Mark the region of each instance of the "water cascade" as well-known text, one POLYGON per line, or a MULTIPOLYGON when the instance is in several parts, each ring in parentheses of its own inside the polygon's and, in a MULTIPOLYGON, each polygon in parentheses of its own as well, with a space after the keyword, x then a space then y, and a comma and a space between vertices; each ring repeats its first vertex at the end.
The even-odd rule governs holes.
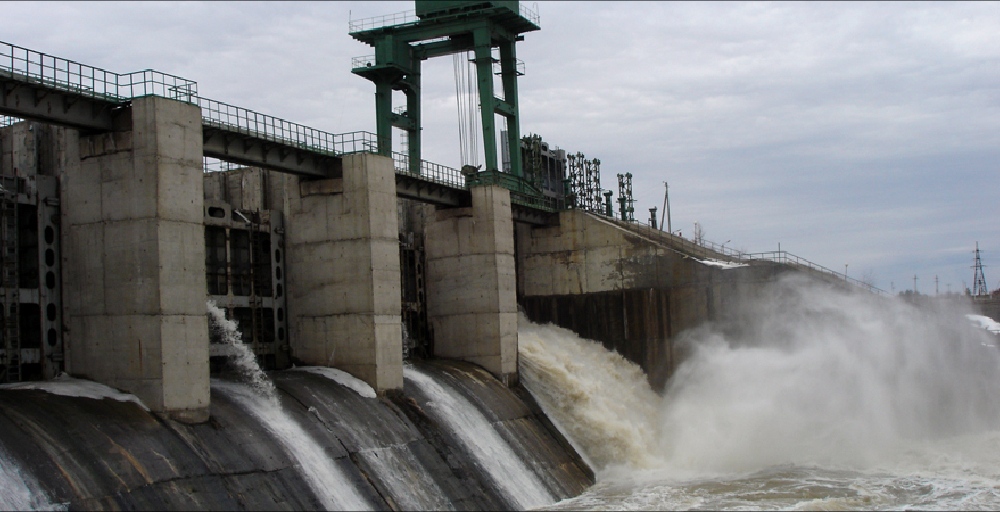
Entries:
POLYGON ((0 444, 0 510, 65 510, 65 506, 61 507, 52 504, 42 488, 38 484, 36 480, 8 454, 4 447, 0 444))
POLYGON ((326 454, 322 447, 296 422, 285 412, 276 398, 268 399, 246 386, 228 382, 215 380, 212 384, 213 389, 220 391, 239 404, 262 424, 285 448, 300 465, 302 471, 326 510, 369 510, 373 507, 360 495, 343 472, 326 454))
POLYGON ((275 388, 273 383, 260 368, 251 347, 242 342, 242 335, 239 330, 237 322, 226 318, 225 311, 217 306, 213 301, 208 301, 206 305, 210 320, 210 329, 228 344, 233 350, 231 361, 237 369, 239 375, 255 390, 263 396, 275 401, 275 388))
POLYGON ((408 365, 404 369, 404 380, 417 386, 429 399, 428 405, 431 413, 438 416, 446 426, 486 472, 493 481, 494 487, 504 490, 506 495, 515 501, 518 508, 529 509, 553 503, 555 499, 539 481, 537 477, 499 434, 479 409, 460 394, 435 380, 418 368, 408 365))
POLYGON ((995 489, 1000 483, 1000 410, 1000 354, 987 331, 970 327, 962 310, 944 305, 919 308, 904 302, 787 279, 776 284, 773 292, 748 305, 731 320, 687 331, 674 342, 689 355, 677 369, 662 397, 650 392, 639 369, 596 344, 557 327, 534 325, 521 317, 519 333, 522 380, 540 404, 598 471, 598 485, 582 496, 559 505, 571 508, 644 508, 837 507, 996 508, 1000 501, 995 489))
POLYGON ((213 389, 220 391, 239 404, 267 428, 297 461, 326 510, 368 510, 372 507, 357 491, 343 472, 326 454, 321 446, 282 408, 273 383, 260 368, 253 353, 242 341, 236 322, 226 319, 222 310, 209 301, 208 308, 214 330, 218 329, 224 340, 236 349, 234 362, 241 374, 248 382, 247 386, 214 379, 212 383, 213 389))
MULTIPOLYGON (((0 509, 164 510, 379 509, 406 510, 496 510, 547 506, 593 486, 592 474, 552 431, 522 390, 511 390, 478 366, 458 361, 416 361, 407 366, 404 390, 380 397, 365 382, 337 369, 309 367, 263 374, 251 356, 233 359, 240 376, 211 379, 211 417, 206 423, 184 423, 154 414, 133 396, 92 381, 64 376, 48 381, 0 385, 0 509)), ((210 312, 212 327, 233 346, 232 354, 243 354, 235 323, 218 321, 225 316, 218 310, 210 312)))

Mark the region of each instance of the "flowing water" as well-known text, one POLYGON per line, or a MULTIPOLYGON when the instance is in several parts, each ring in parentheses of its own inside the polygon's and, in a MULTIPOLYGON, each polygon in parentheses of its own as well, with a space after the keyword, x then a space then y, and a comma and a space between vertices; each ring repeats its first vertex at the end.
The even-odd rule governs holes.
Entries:
POLYGON ((224 340, 236 349, 234 363, 248 384, 235 383, 212 379, 212 388, 223 393, 241 406, 267 428, 296 461, 326 510, 371 510, 371 506, 356 490, 348 477, 326 454, 323 448, 282 407, 273 383, 260 368, 250 348, 243 344, 236 322, 226 319, 222 310, 209 301, 207 305, 213 329, 218 329, 224 340))
POLYGON ((992 333, 970 327, 964 311, 944 306, 918 308, 898 300, 840 291, 787 279, 776 286, 774 293, 746 307, 731 324, 707 325, 679 336, 676 346, 689 354, 671 379, 662 397, 650 391, 641 370, 623 358, 558 327, 533 325, 522 317, 519 333, 522 380, 548 414, 596 471, 598 483, 580 496, 552 505, 551 509, 1000 509, 1000 355, 992 333))
POLYGON ((404 378, 417 386, 429 399, 428 406, 432 414, 439 416, 447 427, 487 473, 497 488, 501 489, 523 509, 552 504, 554 498, 519 456, 512 449, 475 405, 415 367, 407 365, 404 369, 404 378))
POLYGON ((206 305, 210 321, 210 329, 229 345, 233 351, 231 362, 236 368, 240 377, 259 394, 270 400, 276 400, 274 384, 259 367, 255 356, 251 348, 242 342, 242 335, 235 320, 227 319, 225 311, 217 306, 213 301, 207 301, 206 305))
POLYGON ((33 476, 26 472, 20 464, 10 457, 5 448, 0 444, 0 510, 66 510, 66 506, 52 504, 47 496, 33 476))

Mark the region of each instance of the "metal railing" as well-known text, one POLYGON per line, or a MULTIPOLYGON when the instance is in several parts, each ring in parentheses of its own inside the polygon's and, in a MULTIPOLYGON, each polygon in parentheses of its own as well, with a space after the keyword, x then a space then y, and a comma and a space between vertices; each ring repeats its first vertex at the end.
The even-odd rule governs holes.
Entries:
MULTIPOLYGON (((356 20, 349 20, 349 33, 354 33, 366 31, 384 27, 415 23, 421 20, 414 9, 402 12, 356 20)), ((536 26, 540 26, 540 17, 537 11, 532 10, 519 1, 518 15, 526 19, 536 26)))
POLYGON ((353 57, 351 65, 353 69, 368 67, 373 67, 376 63, 376 55, 372 54, 373 55, 368 55, 356 57, 353 57))
POLYGON ((0 74, 16 78, 27 83, 37 83, 51 88, 107 101, 120 102, 143 96, 154 95, 191 103, 198 92, 196 82, 150 69, 130 73, 120 74, 0 41, 0 74))
POLYGON ((540 27, 540 17, 538 12, 530 9, 524 4, 519 2, 519 15, 533 23, 535 25, 540 27))
POLYGON ((282 119, 218 101, 195 96, 195 102, 202 110, 203 125, 283 144, 312 152, 333 156, 337 155, 338 135, 282 119))
POLYGON ((512 174, 497 171, 489 172, 484 171, 468 177, 466 181, 469 186, 482 185, 496 185, 511 191, 511 203, 552 212, 563 208, 565 202, 558 199, 545 196, 525 180, 512 174))
POLYGON ((838 272, 795 255, 790 254, 786 251, 769 251, 771 252, 753 253, 744 255, 744 261, 770 261, 778 263, 788 264, 806 268, 824 273, 830 275, 854 285, 880 295, 886 295, 889 293, 866 282, 850 277, 844 273, 838 272))
POLYGON ((203 172, 207 173, 212 172, 226 172, 248 167, 245 165, 231 162, 210 157, 203 157, 203 172))
POLYGON ((458 169, 453 168, 431 162, 425 160, 421 160, 420 174, 411 173, 409 169, 409 155, 401 152, 393 152, 393 158, 395 170, 399 174, 416 177, 426 181, 432 182, 448 186, 453 188, 462 189, 466 188, 465 178, 458 169))
POLYGON ((402 12, 356 20, 349 20, 349 32, 353 33, 365 31, 383 27, 419 22, 415 9, 402 12))
POLYGON ((628 225, 633 229, 650 235, 669 239, 669 243, 673 246, 681 249, 686 253, 694 256, 714 259, 721 256, 735 263, 749 263, 755 261, 769 261, 777 263, 793 265, 826 274, 879 295, 887 295, 885 291, 863 281, 852 278, 843 273, 828 268, 782 250, 756 253, 747 253, 729 248, 707 240, 694 241, 639 223, 622 221, 621 219, 611 219, 617 223, 628 225))

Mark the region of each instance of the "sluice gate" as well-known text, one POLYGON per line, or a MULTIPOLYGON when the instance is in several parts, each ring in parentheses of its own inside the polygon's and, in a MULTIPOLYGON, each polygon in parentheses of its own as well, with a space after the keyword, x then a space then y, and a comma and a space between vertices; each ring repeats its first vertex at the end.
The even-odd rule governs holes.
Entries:
POLYGON ((53 378, 64 369, 64 345, 60 239, 60 199, 56 176, 40 174, 51 171, 51 161, 44 147, 52 132, 43 125, 23 123, 7 129, 10 137, 0 137, 0 262, 0 286, 2 293, 0 360, 0 383, 53 378))

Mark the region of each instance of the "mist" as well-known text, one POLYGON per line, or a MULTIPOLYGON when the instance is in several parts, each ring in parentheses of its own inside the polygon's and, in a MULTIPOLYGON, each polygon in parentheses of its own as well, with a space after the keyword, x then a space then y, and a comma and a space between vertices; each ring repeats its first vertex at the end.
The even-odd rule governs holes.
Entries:
POLYGON ((1000 414, 995 398, 1000 394, 1000 356, 994 335, 975 327, 964 315, 971 312, 953 303, 915 306, 901 300, 841 289, 793 275, 779 280, 754 299, 747 300, 723 320, 679 334, 674 345, 687 355, 667 384, 662 397, 652 392, 638 367, 592 341, 583 340, 568 330, 533 324, 522 316, 519 330, 523 379, 528 389, 605 480, 642 471, 684 476, 747 473, 781 465, 814 466, 863 470, 907 466, 919 467, 949 457, 1000 460, 997 442, 1000 414))

